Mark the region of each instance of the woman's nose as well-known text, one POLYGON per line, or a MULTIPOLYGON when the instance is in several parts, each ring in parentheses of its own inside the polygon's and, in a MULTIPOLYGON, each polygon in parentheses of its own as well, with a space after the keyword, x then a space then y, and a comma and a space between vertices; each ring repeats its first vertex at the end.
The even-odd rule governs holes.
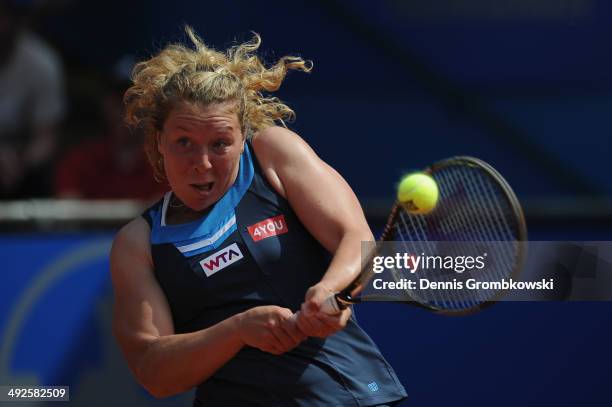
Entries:
POLYGON ((212 168, 212 165, 208 153, 203 151, 199 151, 194 158, 194 164, 196 171, 201 172, 208 170, 212 168))

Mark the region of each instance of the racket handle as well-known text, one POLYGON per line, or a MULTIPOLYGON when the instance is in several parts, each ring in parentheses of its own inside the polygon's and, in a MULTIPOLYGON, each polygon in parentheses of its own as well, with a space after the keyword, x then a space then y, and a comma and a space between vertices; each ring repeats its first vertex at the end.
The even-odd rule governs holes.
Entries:
POLYGON ((321 311, 329 315, 336 315, 341 313, 344 308, 346 307, 339 303, 337 299, 335 294, 333 294, 324 301, 321 306, 321 311))

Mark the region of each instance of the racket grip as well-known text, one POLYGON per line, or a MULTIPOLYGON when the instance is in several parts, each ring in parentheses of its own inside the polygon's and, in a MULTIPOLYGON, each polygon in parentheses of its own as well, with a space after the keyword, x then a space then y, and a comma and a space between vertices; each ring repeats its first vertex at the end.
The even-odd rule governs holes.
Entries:
POLYGON ((336 315, 341 313, 344 308, 340 304, 337 300, 335 294, 331 294, 322 304, 321 307, 321 311, 329 315, 336 315))

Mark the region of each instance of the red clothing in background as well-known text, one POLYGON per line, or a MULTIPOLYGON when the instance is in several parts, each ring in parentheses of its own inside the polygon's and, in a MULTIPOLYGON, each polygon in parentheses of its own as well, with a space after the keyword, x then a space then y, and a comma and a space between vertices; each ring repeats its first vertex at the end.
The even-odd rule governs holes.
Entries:
POLYGON ((114 148, 113 142, 108 139, 97 139, 82 143, 71 150, 62 158, 58 166, 56 176, 56 197, 71 197, 89 199, 138 199, 147 200, 156 199, 169 189, 167 185, 158 183, 154 180, 153 173, 142 148, 130 153, 123 153, 114 148), (129 157, 120 158, 120 154, 129 154, 129 157))

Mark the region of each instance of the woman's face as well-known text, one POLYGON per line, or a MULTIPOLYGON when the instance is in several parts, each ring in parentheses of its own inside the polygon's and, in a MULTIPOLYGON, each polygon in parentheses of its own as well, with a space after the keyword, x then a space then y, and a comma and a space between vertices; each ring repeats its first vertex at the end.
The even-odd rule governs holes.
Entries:
POLYGON ((217 104, 206 106, 185 103, 176 106, 169 114, 159 135, 158 149, 163 158, 166 177, 175 195, 187 206, 196 211, 204 210, 218 201, 233 184, 238 173, 240 156, 244 147, 244 140, 237 115, 232 109, 233 105, 227 104, 217 104))

